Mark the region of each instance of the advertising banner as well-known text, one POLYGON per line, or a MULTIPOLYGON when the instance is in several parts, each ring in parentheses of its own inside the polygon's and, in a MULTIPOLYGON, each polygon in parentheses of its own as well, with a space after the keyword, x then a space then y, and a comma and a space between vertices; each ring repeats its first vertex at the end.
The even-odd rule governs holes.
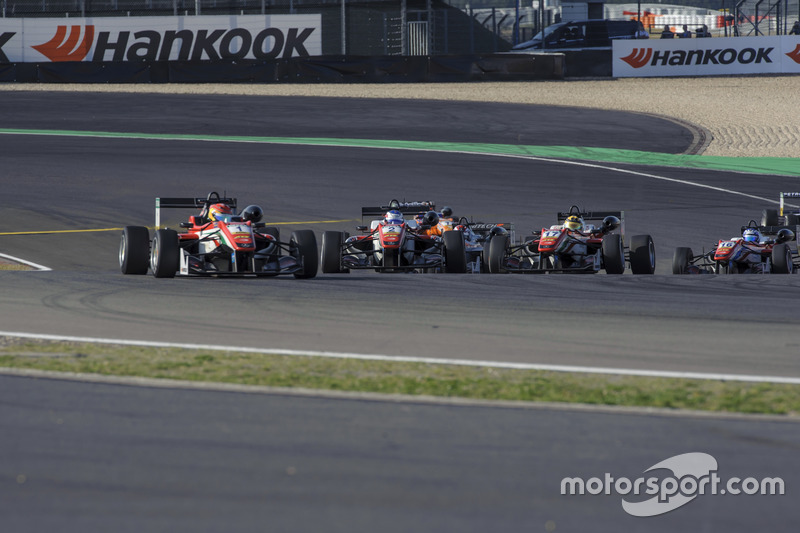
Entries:
POLYGON ((83 18, 0 18, 0 63, 34 63, 76 61, 175 61, 233 59, 266 59, 317 56, 321 54, 321 14, 271 15, 83 18))
POLYGON ((614 77, 651 77, 760 74, 777 73, 800 73, 800 36, 762 36, 758 37, 745 37, 645 40, 614 40, 612 50, 612 72, 614 77))

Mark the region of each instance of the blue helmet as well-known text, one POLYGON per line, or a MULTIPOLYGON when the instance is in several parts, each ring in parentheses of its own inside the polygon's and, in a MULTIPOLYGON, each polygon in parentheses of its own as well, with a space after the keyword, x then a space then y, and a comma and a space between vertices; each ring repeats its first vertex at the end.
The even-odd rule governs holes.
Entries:
POLYGON ((401 224, 404 222, 404 218, 401 212, 397 210, 390 210, 385 214, 384 219, 385 223, 390 224, 401 224))
POLYGON ((761 239, 761 235, 757 228, 746 228, 743 233, 743 240, 747 242, 754 242, 758 243, 761 239))

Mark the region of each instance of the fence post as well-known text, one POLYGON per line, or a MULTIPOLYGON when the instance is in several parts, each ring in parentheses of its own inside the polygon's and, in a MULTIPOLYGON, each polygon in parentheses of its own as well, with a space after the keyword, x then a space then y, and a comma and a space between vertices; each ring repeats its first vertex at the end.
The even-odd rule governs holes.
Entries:
POLYGON ((346 5, 346 0, 341 0, 341 55, 346 55, 346 23, 345 19, 346 5))
POLYGON ((407 16, 407 0, 401 0, 401 55, 406 56, 408 55, 408 46, 407 35, 408 31, 407 16))

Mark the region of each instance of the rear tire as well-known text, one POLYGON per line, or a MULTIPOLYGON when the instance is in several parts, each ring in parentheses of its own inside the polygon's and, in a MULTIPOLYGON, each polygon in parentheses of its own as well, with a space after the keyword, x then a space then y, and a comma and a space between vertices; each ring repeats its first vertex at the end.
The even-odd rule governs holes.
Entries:
POLYGON ((503 267, 503 263, 507 253, 509 236, 507 235, 495 235, 490 239, 489 244, 488 256, 487 260, 488 266, 489 273, 504 273, 508 272, 503 267))
POLYGON ((442 236, 444 248, 443 253, 445 262, 444 269, 444 273, 466 273, 467 266, 465 246, 463 234, 461 231, 452 230, 444 232, 442 236))
POLYGON ((319 265, 317 245, 315 235, 312 230, 297 230, 292 233, 290 244, 291 253, 302 265, 302 270, 294 273, 294 277, 300 279, 310 279, 316 276, 319 265))
POLYGON ((779 222, 778 210, 774 209, 765 209, 762 211, 762 215, 761 226, 778 226, 779 222))
POLYGON ((349 273, 349 269, 344 269, 341 267, 342 257, 342 247, 344 240, 344 233, 337 231, 324 231, 322 237, 320 260, 322 273, 349 273))
POLYGON ((793 273, 793 266, 791 249, 789 247, 786 243, 775 244, 772 250, 771 260, 772 262, 772 272, 778 274, 789 274, 793 273))
POLYGON ((672 269, 673 274, 686 274, 691 261, 694 257, 691 249, 686 247, 680 247, 675 250, 673 258, 672 269))
POLYGON ((633 274, 654 274, 656 263, 654 242, 650 235, 638 235, 631 238, 630 253, 630 260, 631 270, 633 274))
POLYGON ((146 275, 148 270, 150 257, 150 243, 149 232, 146 227, 132 226, 125 226, 123 230, 120 243, 119 260, 121 272, 128 275, 146 275))
POLYGON ((152 243, 152 248, 150 261, 150 265, 153 275, 157 278, 173 278, 178 270, 180 261, 180 251, 179 238, 176 231, 168 229, 160 229, 155 232, 152 243))
POLYGON ((604 268, 607 274, 624 274, 625 264, 623 242, 620 234, 611 234, 604 237, 602 241, 602 252, 604 268))
POLYGON ((800 224, 800 217, 797 215, 786 215, 785 217, 786 221, 785 225, 789 227, 792 231, 795 231, 797 225, 800 224))

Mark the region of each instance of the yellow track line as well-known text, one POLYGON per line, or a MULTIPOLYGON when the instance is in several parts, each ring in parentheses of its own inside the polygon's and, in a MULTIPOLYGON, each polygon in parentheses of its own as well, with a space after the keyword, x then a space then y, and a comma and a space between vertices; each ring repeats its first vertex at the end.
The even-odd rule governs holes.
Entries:
MULTIPOLYGON (((36 231, 10 232, 4 232, 0 233, 0 236, 21 235, 59 234, 64 233, 81 233, 94 232, 117 231, 122 231, 123 228, 117 228, 90 229, 74 230, 58 230, 36 231)), ((346 222, 359 221, 356 219, 344 219, 340 220, 328 220, 308 221, 286 222, 269 222, 268 225, 286 225, 309 224, 341 223, 346 222)), ((147 229, 154 229, 152 226, 147 229)))

